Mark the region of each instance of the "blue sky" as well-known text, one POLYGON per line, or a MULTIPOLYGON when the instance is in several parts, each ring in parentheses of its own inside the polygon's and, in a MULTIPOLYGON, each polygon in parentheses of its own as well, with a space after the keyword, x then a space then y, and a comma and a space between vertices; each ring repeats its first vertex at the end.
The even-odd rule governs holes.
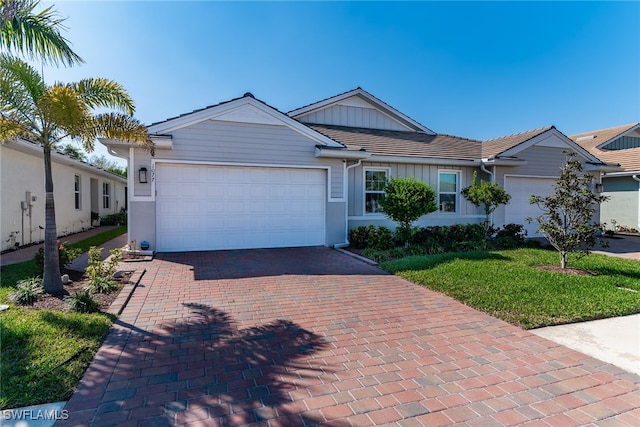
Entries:
POLYGON ((138 119, 149 124, 252 92, 257 98, 284 112, 343 92, 359 86, 436 132, 484 140, 549 125, 569 134, 640 121, 640 2, 244 2, 56 1, 55 7, 66 20, 66 35, 86 64, 72 68, 44 68, 47 81, 74 81, 86 77, 106 77, 122 83, 136 101, 138 119))

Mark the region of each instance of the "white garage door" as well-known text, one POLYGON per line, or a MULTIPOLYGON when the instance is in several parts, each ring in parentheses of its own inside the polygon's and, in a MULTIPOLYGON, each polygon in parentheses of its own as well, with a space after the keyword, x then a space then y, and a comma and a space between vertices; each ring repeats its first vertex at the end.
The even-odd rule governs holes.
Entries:
POLYGON ((314 169, 239 167, 225 167, 194 165, 176 165, 158 164, 156 168, 156 234, 158 251, 186 251, 307 246, 323 245, 325 241, 325 204, 326 198, 325 171, 314 169))
POLYGON ((525 218, 539 216, 542 212, 537 206, 529 204, 529 199, 531 195, 535 195, 545 197, 554 193, 554 185, 556 181, 554 178, 508 177, 505 177, 505 189, 512 197, 509 204, 505 208, 505 223, 515 223, 524 225, 529 237, 538 237, 541 235, 536 232, 538 227, 535 222, 529 224, 525 218))

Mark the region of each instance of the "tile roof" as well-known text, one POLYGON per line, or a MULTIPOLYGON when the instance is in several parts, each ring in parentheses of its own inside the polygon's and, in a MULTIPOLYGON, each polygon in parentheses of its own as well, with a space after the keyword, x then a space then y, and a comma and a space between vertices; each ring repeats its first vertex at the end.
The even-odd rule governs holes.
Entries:
POLYGON ((420 132, 382 130, 366 128, 359 128, 329 125, 305 124, 310 128, 332 139, 345 145, 350 149, 364 149, 368 152, 377 155, 402 156, 428 158, 453 159, 460 160, 472 160, 480 158, 481 150, 481 141, 442 134, 432 135, 420 132))
POLYGON ((519 133, 483 141, 482 146, 482 158, 491 158, 496 156, 503 152, 527 141, 543 133, 556 128, 553 126, 549 126, 540 128, 519 133))
POLYGON ((586 132, 569 136, 572 140, 606 163, 615 163, 620 164, 625 171, 640 171, 640 148, 634 148, 610 150, 604 148, 600 148, 602 145, 614 140, 622 134, 639 125, 638 123, 634 123, 610 128, 586 132), (587 137, 593 136, 592 139, 587 137))

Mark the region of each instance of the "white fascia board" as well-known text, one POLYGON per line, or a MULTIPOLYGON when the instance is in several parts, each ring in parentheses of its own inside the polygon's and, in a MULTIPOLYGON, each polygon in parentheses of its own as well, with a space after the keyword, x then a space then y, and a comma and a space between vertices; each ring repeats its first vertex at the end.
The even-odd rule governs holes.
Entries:
POLYGON ((375 105, 380 111, 395 121, 404 125, 403 120, 427 134, 436 135, 435 132, 409 117, 360 88, 353 90, 318 102, 289 112, 288 115, 291 117, 297 117, 313 111, 324 109, 351 97, 358 95, 375 105))
POLYGON ((518 159, 510 158, 512 159, 494 158, 491 159, 485 158, 477 161, 479 164, 483 164, 487 166, 523 166, 527 164, 527 161, 523 159, 518 159))
POLYGON ((475 160, 450 159, 430 158, 402 156, 378 155, 373 154, 366 161, 385 162, 391 163, 414 164, 441 165, 450 166, 461 166, 480 167, 475 160))
POLYGON ((570 149, 583 158, 594 163, 602 163, 601 161, 561 132, 554 128, 552 128, 512 148, 500 153, 498 157, 504 156, 505 157, 515 157, 516 154, 530 147, 539 143, 550 136, 554 136, 566 145, 568 149, 570 149))
POLYGON ((637 171, 632 171, 612 172, 607 172, 603 174, 603 178, 614 177, 622 177, 640 175, 640 170, 635 170, 637 171))
POLYGON ((590 171, 611 172, 616 172, 623 171, 622 167, 620 165, 616 164, 606 164, 602 163, 596 164, 591 164, 587 163, 584 167, 585 172, 586 171, 590 171))
POLYGON ((363 151, 359 151, 335 149, 323 149, 320 147, 316 147, 315 152, 315 157, 326 158, 352 159, 354 160, 363 159, 367 159, 371 157, 371 153, 363 151))
POLYGON ((247 96, 216 106, 215 106, 164 122, 153 125, 148 128, 149 134, 166 134, 179 129, 208 120, 216 120, 216 118, 224 116, 240 108, 250 105, 265 114, 271 117, 282 124, 322 145, 332 147, 343 148, 344 146, 300 123, 288 116, 280 112, 249 96, 247 96))
MULTIPOLYGON (((52 150, 51 153, 51 161, 60 164, 69 166, 117 181, 126 184, 126 179, 118 175, 113 174, 109 172, 84 162, 77 160, 65 155, 52 150)), ((43 150, 41 146, 27 141, 19 140, 14 140, 7 143, 3 144, 4 147, 14 149, 21 152, 43 158, 43 150)))

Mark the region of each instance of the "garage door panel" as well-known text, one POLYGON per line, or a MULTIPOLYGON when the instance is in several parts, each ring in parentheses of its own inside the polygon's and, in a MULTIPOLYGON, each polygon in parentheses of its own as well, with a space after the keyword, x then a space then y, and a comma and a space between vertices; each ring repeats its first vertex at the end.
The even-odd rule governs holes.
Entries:
POLYGON ((542 210, 536 205, 531 205, 529 202, 531 195, 535 195, 545 197, 553 194, 556 178, 511 177, 505 177, 505 189, 512 197, 509 204, 505 208, 505 223, 513 223, 522 224, 527 231, 528 237, 537 237, 541 236, 537 231, 538 225, 534 222, 530 224, 526 221, 526 217, 535 217, 542 214, 542 210))
POLYGON ((326 180, 325 171, 312 169, 230 167, 174 164, 157 166, 157 246, 159 251, 205 250, 316 245, 324 245, 325 227, 326 180))

